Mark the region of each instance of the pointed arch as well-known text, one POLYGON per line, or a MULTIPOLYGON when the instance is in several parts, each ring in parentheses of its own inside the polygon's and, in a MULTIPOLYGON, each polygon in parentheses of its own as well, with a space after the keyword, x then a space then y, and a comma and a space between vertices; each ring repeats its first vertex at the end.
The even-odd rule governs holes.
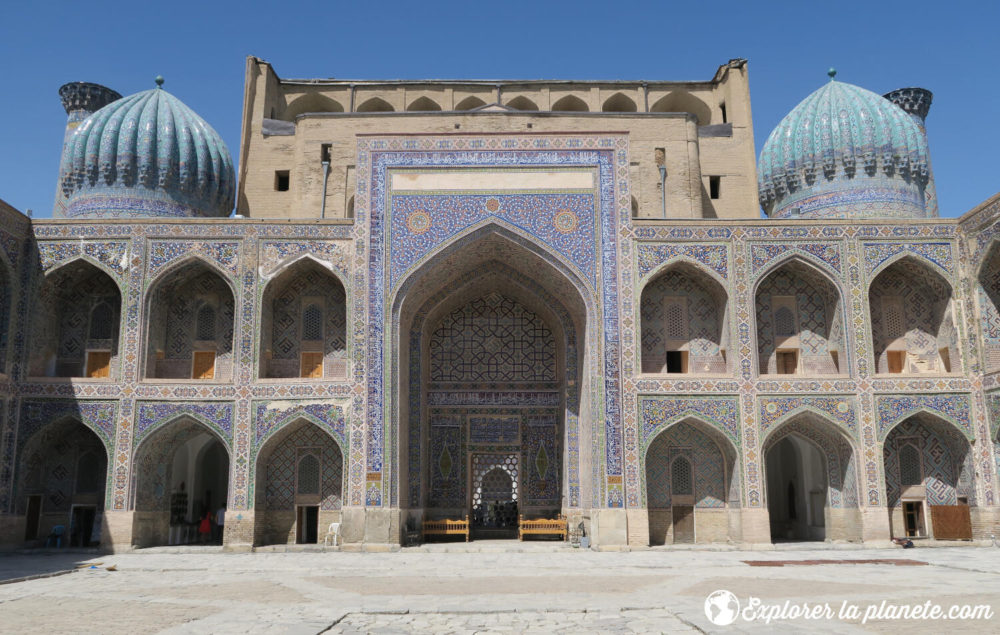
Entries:
POLYGON ((602 109, 603 112, 626 112, 628 113, 637 112, 637 107, 635 101, 621 92, 617 92, 606 100, 603 104, 602 109))
POLYGON ((757 365, 759 374, 800 374, 813 375, 844 374, 841 369, 849 369, 846 309, 842 290, 835 277, 826 268, 797 252, 781 257, 759 275, 753 288, 755 311, 754 327, 757 335, 757 365), (792 333, 779 332, 778 325, 788 322, 792 333))
POLYGON ((554 102, 551 108, 552 111, 563 112, 589 112, 589 108, 585 101, 575 95, 566 95, 554 102))
POLYGON ((418 112, 441 111, 442 109, 438 103, 429 97, 426 96, 422 96, 412 102, 406 107, 406 111, 413 112, 418 112))
POLYGON ((196 379, 227 382, 232 381, 235 362, 233 353, 235 344, 236 293, 231 278, 216 265, 199 254, 189 254, 159 273, 149 285, 144 302, 147 320, 143 330, 146 335, 144 375, 145 379, 196 379), (209 340, 197 339, 197 316, 207 304, 215 311, 214 337, 209 340))
POLYGON ((874 369, 876 373, 926 373, 943 374, 960 372, 962 367, 960 336, 955 317, 954 291, 950 281, 941 272, 938 267, 921 256, 905 250, 885 262, 870 279, 868 291, 874 369))
POLYGON ((253 459, 251 481, 254 485, 254 545, 300 543, 303 536, 300 525, 305 519, 297 514, 297 507, 302 505, 318 507, 317 520, 319 530, 340 519, 340 512, 347 489, 346 446, 326 427, 306 416, 300 416, 282 426, 264 439, 253 459), (314 491, 304 491, 300 488, 302 461, 309 461, 316 469, 308 475, 316 481, 314 491))
POLYGON ((340 113, 344 112, 344 108, 342 104, 336 100, 316 92, 312 92, 298 97, 289 104, 285 109, 283 114, 285 119, 289 121, 295 121, 298 116, 307 114, 324 113, 340 113))
POLYGON ((356 112, 361 113, 371 113, 394 112, 395 108, 385 100, 379 97, 371 97, 356 108, 356 112))
POLYGON ((44 276, 33 311, 33 318, 29 328, 31 345, 29 349, 28 376, 73 377, 111 380, 117 374, 121 312, 121 288, 115 276, 102 264, 96 263, 91 258, 77 257, 62 263, 44 276), (92 321, 96 308, 107 306, 108 312, 98 312, 98 317, 107 321, 98 330, 93 329, 92 321))
POLYGON ((539 109, 538 105, 532 100, 526 96, 520 95, 506 102, 506 106, 512 109, 524 111, 538 111, 539 109))
POLYGON ((280 267, 263 284, 260 309, 259 364, 258 372, 260 378, 345 379, 348 371, 348 357, 347 316, 348 296, 347 287, 334 268, 309 254, 302 254, 280 267), (323 334, 319 340, 308 339, 305 331, 316 332, 323 334))
POLYGON ((979 334, 982 339, 983 361, 986 372, 992 372, 1000 367, 1000 240, 994 239, 985 251, 977 272, 975 290, 979 334))
POLYGON ((716 274, 702 264, 684 256, 677 256, 662 265, 644 280, 641 287, 639 309, 640 335, 640 367, 642 373, 728 373, 727 351, 729 342, 728 295, 725 285, 716 274))
POLYGON ((482 107, 487 105, 485 101, 477 96, 473 95, 471 96, 467 96, 455 105, 454 110, 459 111, 467 111, 482 107))
POLYGON ((669 112, 690 113, 696 117, 698 126, 710 125, 712 119, 711 110, 705 102, 685 90, 676 90, 659 99, 650 108, 650 112, 671 113, 669 112))

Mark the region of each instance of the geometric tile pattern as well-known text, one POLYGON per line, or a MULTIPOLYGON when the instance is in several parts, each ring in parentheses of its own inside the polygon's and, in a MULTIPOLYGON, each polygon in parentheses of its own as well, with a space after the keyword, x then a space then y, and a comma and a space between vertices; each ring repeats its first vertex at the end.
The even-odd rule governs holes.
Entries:
POLYGON ((948 425, 922 414, 918 414, 904 421, 894 428, 885 441, 883 451, 885 466, 887 498, 890 506, 898 506, 903 487, 910 484, 925 485, 927 500, 930 505, 957 505, 957 496, 968 496, 971 504, 975 499, 975 489, 971 482, 972 452, 967 441, 948 425), (919 463, 913 465, 912 451, 914 447, 919 453, 919 463), (913 472, 923 479, 911 484, 913 472))
POLYGON ((880 440, 884 439, 895 424, 918 412, 926 411, 952 423, 963 434, 970 440, 975 439, 975 432, 971 424, 969 396, 958 394, 952 395, 942 394, 940 395, 924 395, 878 396, 876 399, 878 415, 878 435, 880 440))
POLYGON ((304 423, 296 426, 294 430, 283 436, 267 454, 260 457, 261 464, 257 466, 258 481, 257 490, 263 497, 263 509, 275 511, 293 511, 297 494, 319 493, 319 505, 322 510, 340 509, 342 501, 343 471, 343 453, 335 440, 328 434, 313 424, 304 423), (311 488, 303 482, 310 467, 314 470, 307 476, 312 482, 311 488))
MULTIPOLYGON (((669 509, 671 505, 671 492, 693 494, 696 507, 718 508, 726 506, 728 486, 733 478, 732 467, 717 444, 695 425, 685 422, 680 422, 658 435, 648 448, 645 461, 646 506, 653 509, 669 509), (676 476, 687 476, 687 483, 674 482, 676 476), (686 471, 680 466, 685 460, 689 464, 686 471), (691 487, 693 481, 693 493, 691 487)), ((738 488, 736 503, 738 507, 738 488)))

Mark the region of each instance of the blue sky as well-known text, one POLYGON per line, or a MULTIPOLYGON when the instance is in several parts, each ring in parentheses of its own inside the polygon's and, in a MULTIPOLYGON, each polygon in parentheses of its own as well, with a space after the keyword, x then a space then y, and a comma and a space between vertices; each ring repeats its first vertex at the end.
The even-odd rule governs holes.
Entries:
POLYGON ((165 88, 193 108, 221 133, 237 159, 245 56, 251 54, 272 62, 281 76, 389 79, 486 78, 706 80, 729 58, 748 58, 757 152, 779 119, 826 80, 827 67, 837 67, 839 79, 881 93, 904 86, 922 86, 935 92, 927 126, 942 216, 958 216, 1000 190, 1000 170, 994 157, 1000 145, 1000 84, 997 70, 1000 3, 956 1, 944 2, 774 2, 758 1, 560 2, 508 0, 501 2, 235 2, 204 0, 200 2, 8 2, 0 12, 0 57, 5 65, 0 103, 0 197, 21 210, 33 209, 36 217, 50 217, 65 120, 56 89, 65 82, 81 80, 102 83, 126 95, 152 87, 156 74, 166 76, 165 88))

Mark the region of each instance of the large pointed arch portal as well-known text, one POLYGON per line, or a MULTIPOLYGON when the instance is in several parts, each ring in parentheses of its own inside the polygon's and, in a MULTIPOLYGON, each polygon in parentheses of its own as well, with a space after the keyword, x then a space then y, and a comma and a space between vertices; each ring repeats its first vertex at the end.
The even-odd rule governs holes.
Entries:
MULTIPOLYGON (((625 497, 619 329, 619 223, 629 217, 625 179, 617 179, 618 164, 628 159, 625 139, 613 136, 576 137, 503 135, 491 137, 362 137, 359 143, 359 181, 357 219, 367 249, 368 277, 356 294, 368 299, 368 330, 357 337, 356 348, 367 352, 365 466, 350 473, 365 477, 351 503, 421 511, 431 505, 431 444, 428 399, 438 384, 457 386, 454 363, 464 364, 464 343, 451 351, 464 336, 450 337, 456 326, 483 331, 475 322, 488 325, 493 342, 478 342, 480 353, 499 346, 521 347, 518 354, 493 356, 509 361, 526 350, 552 360, 552 377, 530 377, 496 371, 501 393, 524 409, 542 384, 556 403, 555 435, 560 439, 516 473, 519 480, 496 490, 515 491, 527 501, 526 474, 559 474, 546 485, 559 492, 537 512, 624 506, 625 497), (537 339, 529 347, 525 331, 551 333, 551 350, 537 339), (431 371, 433 341, 438 348, 437 381, 431 371), (518 321, 519 334, 497 324, 518 321), (411 413, 410 400, 420 396, 419 412, 411 413), (408 487, 416 463, 420 483, 408 487)), ((452 470, 472 468, 470 456, 451 456, 452 470)), ((499 458, 485 468, 491 482, 500 480, 492 470, 504 463, 499 458)), ((519 440, 526 440, 526 426, 519 424, 519 440)), ((520 446, 514 453, 523 458, 527 450, 520 446)))

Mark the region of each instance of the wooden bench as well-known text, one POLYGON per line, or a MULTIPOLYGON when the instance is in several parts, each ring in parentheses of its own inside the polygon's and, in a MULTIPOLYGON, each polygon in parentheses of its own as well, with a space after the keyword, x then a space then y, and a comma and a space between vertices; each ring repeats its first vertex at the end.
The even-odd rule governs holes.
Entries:
POLYGON ((542 519, 526 520, 522 514, 519 518, 519 540, 523 541, 525 535, 561 535, 564 541, 568 539, 568 528, 565 516, 561 514, 556 519, 542 519))
POLYGON ((467 543, 470 539, 470 526, 468 514, 464 520, 453 520, 449 519, 439 520, 426 520, 422 522, 423 534, 425 539, 429 536, 443 536, 464 535, 467 543))

